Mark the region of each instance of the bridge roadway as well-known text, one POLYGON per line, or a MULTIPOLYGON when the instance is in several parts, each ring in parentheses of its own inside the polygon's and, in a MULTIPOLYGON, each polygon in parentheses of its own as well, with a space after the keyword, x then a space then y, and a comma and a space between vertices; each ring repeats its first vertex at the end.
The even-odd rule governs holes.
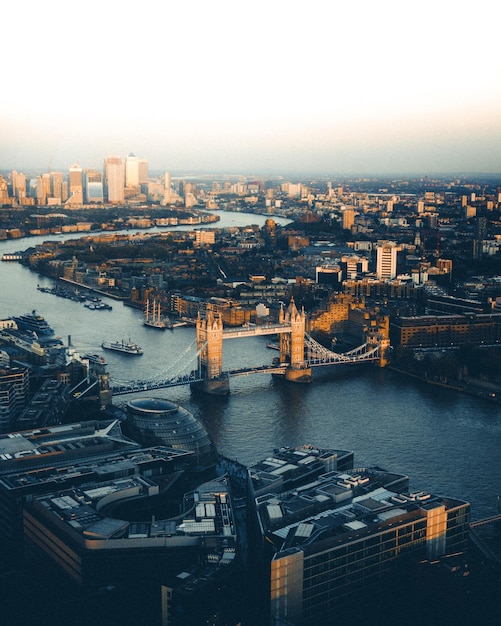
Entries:
MULTIPOLYGON (((179 386, 199 382, 205 379, 197 372, 193 372, 188 375, 177 376, 171 379, 142 381, 131 381, 129 383, 112 386, 112 392, 113 396, 123 395, 179 386)), ((282 365, 266 365, 242 368, 226 371, 222 373, 220 378, 222 379, 259 373, 268 373, 280 375, 284 375, 286 370, 286 364, 282 365)))
POLYGON ((282 324, 271 324, 261 325, 249 324, 234 328, 225 328, 223 331, 223 339, 239 338, 263 335, 267 335, 285 333, 291 333, 291 326, 282 324))

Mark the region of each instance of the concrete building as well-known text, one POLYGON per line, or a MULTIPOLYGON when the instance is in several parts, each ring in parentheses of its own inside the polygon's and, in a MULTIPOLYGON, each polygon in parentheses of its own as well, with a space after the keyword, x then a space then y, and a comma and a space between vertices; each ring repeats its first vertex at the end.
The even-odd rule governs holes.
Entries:
POLYGON ((125 186, 129 188, 133 188, 138 187, 140 183, 139 170, 139 159, 132 152, 126 157, 125 164, 125 186))
POLYGON ((122 159, 118 157, 109 157, 105 159, 104 168, 104 181, 105 199, 110 203, 115 204, 124 203, 125 172, 122 159))
POLYGON ((413 561, 431 559, 464 550, 467 545, 469 529, 469 504, 463 501, 435 496, 425 492, 409 492, 407 476, 373 468, 363 468, 327 471, 314 478, 306 472, 302 479, 297 470, 298 463, 307 466, 318 459, 313 448, 294 450, 297 462, 273 457, 264 461, 268 469, 261 475, 296 475, 294 484, 273 480, 262 486, 260 476, 252 466, 248 471, 250 495, 254 503, 255 527, 256 535, 261 538, 261 550, 255 566, 261 587, 259 600, 264 608, 259 617, 261 623, 292 624, 299 626, 314 626, 332 621, 333 616, 348 608, 353 611, 376 594, 395 567, 408 557, 413 561))
POLYGON ((25 503, 37 495, 52 492, 56 486, 61 490, 86 484, 95 485, 112 480, 143 474, 160 478, 189 467, 193 457, 192 453, 161 446, 140 450, 138 444, 127 439, 122 435, 117 422, 99 425, 95 421, 88 424, 75 424, 46 429, 45 437, 41 429, 17 432, 13 438, 0 438, 0 446, 3 452, 0 458, 0 544, 4 558, 10 555, 17 559, 23 551, 23 539, 22 516, 25 503), (54 448, 51 456, 58 459, 55 463, 51 462, 50 448, 54 448), (18 452, 14 451, 15 445, 24 447, 18 452), (14 456, 10 461, 3 458, 8 455, 14 456), (80 454, 75 455, 76 449, 80 454))
POLYGON ((22 412, 27 402, 29 391, 29 370, 25 367, 2 367, 0 370, 0 432, 8 432, 12 427, 16 419, 22 412))
POLYGON ((397 274, 397 255, 400 249, 400 247, 395 242, 389 241, 377 241, 376 252, 377 256, 376 261, 376 274, 379 279, 386 280, 391 280, 395 278, 397 274))
POLYGON ((104 199, 104 193, 102 176, 101 172, 94 170, 85 170, 85 203, 90 204, 103 203, 104 199))
MULTIPOLYGON (((161 517, 154 507, 159 505, 160 485, 154 474, 142 473, 98 483, 90 483, 68 489, 56 489, 49 493, 33 497, 23 512, 24 531, 28 552, 49 559, 78 585, 87 590, 91 597, 103 588, 115 589, 119 592, 134 590, 132 600, 136 611, 140 606, 143 623, 180 625, 212 623, 208 619, 217 613, 223 616, 229 601, 235 607, 235 588, 242 576, 238 574, 237 535, 230 495, 226 479, 222 478, 201 484, 180 498, 178 505, 171 507, 171 517, 161 517), (128 521, 127 511, 134 510, 134 504, 142 511, 149 505, 155 513, 146 521, 128 521)), ((238 624, 238 619, 234 618, 220 623, 238 624)), ((170 476, 162 476, 164 484, 170 476)), ((171 484, 177 477, 172 473, 171 484)), ((88 613, 89 618, 95 609, 88 613)))
POLYGON ((66 203, 70 206, 83 206, 83 169, 77 164, 73 164, 69 170, 69 197, 66 203))
POLYGON ((468 344, 479 345, 499 345, 501 341, 501 314, 481 314, 469 313, 462 315, 430 315, 394 318, 390 323, 390 336, 391 344, 394 348, 401 346, 412 348, 450 348, 468 344))
POLYGON ((27 180, 25 175, 14 170, 11 175, 12 196, 18 200, 26 199, 27 191, 27 180))

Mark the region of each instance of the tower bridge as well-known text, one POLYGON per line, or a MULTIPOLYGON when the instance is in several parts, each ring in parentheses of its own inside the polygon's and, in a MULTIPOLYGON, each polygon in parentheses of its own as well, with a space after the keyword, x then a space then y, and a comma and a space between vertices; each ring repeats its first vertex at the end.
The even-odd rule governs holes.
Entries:
MULTIPOLYGON (((326 348, 317 342, 305 332, 305 310, 299 312, 292 299, 287 310, 281 309, 278 323, 261 325, 248 324, 237 328, 224 329, 221 315, 209 307, 203 319, 199 314, 196 325, 196 351, 194 367, 189 374, 174 373, 153 380, 141 381, 112 382, 113 396, 189 384, 195 389, 212 394, 224 395, 229 393, 229 380, 233 377, 261 373, 269 373, 282 376, 288 381, 300 383, 310 382, 312 378, 312 368, 322 366, 374 362, 385 365, 385 352, 389 345, 389 341, 381 337, 373 338, 357 348, 344 353, 336 353, 326 348), (279 335, 279 356, 273 364, 250 366, 223 372, 223 340, 266 335, 279 335)), ((178 362, 185 360, 190 347, 179 357, 178 362)))

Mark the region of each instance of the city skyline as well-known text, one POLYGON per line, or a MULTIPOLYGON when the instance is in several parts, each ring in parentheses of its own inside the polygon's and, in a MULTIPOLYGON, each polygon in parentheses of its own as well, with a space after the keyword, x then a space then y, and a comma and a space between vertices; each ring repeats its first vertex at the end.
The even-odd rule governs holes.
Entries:
POLYGON ((487 3, 482 0, 468 13, 447 1, 437 5, 425 0, 414 10, 392 0, 346 6, 309 3, 306 12, 300 4, 279 2, 235 5, 224 0, 211 4, 159 6, 146 1, 139 12, 130 13, 114 3, 87 2, 85 11, 56 0, 29 6, 29 14, 23 15, 23 3, 4 8, 6 28, 0 46, 8 62, 3 67, 4 94, 0 102, 0 169, 48 168, 65 171, 75 161, 84 168, 101 167, 105 158, 133 153, 149 160, 151 170, 214 172, 286 172, 328 174, 496 173, 501 162, 501 87, 496 80, 501 64, 496 49, 495 21, 488 19, 487 3))

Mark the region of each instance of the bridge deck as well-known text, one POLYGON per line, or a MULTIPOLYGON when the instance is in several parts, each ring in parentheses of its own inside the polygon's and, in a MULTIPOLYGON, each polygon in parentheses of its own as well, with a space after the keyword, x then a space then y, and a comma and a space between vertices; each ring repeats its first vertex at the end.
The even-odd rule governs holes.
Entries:
POLYGON ((290 325, 272 324, 268 324, 264 325, 252 325, 233 328, 225 328, 223 331, 223 339, 237 338, 286 333, 290 333, 291 329, 290 325))

